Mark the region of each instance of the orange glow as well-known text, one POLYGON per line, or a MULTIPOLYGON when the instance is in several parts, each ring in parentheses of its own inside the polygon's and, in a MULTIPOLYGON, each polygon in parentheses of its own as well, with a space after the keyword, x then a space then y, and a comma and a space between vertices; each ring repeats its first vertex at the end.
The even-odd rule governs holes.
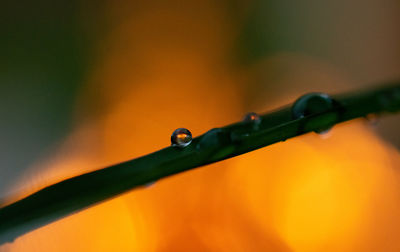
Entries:
MULTIPOLYGON (((161 251, 269 251, 273 252, 294 251, 400 251, 399 229, 400 225, 400 188, 399 177, 400 157, 398 151, 383 142, 360 120, 337 126, 325 137, 312 133, 228 160, 158 181, 151 187, 138 189, 38 229, 19 238, 14 242, 0 247, 0 252, 39 251, 161 251)), ((243 78, 229 62, 229 43, 235 35, 227 15, 217 1, 200 1, 196 4, 189 1, 179 8, 172 7, 169 3, 156 10, 144 3, 134 8, 123 1, 109 1, 110 18, 113 26, 99 59, 78 102, 76 119, 80 124, 50 157, 34 166, 29 174, 21 178, 21 184, 34 180, 21 194, 31 192, 56 181, 111 164, 149 153, 169 145, 171 132, 180 126, 190 129, 194 137, 214 127, 240 120, 243 114, 245 86, 239 82, 243 78), (104 97, 100 113, 88 122, 82 109, 94 94, 104 97)), ((263 111, 260 106, 256 111, 263 111)))
POLYGON ((396 251, 400 246, 396 235, 400 220, 397 214, 400 209, 398 171, 392 169, 399 166, 400 160, 397 151, 386 146, 361 122, 352 122, 334 128, 327 138, 313 133, 265 148, 233 159, 175 176, 158 182, 152 187, 139 189, 36 230, 16 240, 13 244, 4 246, 5 251, 24 251, 29 247, 33 251, 110 251, 114 249, 125 251, 205 251, 209 250, 226 251, 316 251, 375 251, 379 248, 388 248, 384 251, 396 251), (377 235, 376 230, 388 231, 377 235))
MULTIPOLYGON (((133 208, 128 209, 125 201, 121 198, 117 198, 106 203, 91 208, 41 228, 27 235, 23 236, 13 243, 2 247, 6 251, 99 251, 151 251, 153 247, 152 243, 146 244, 139 242, 145 234, 151 230, 151 223, 142 216, 140 212, 135 212, 133 208)), ((153 242, 158 238, 153 234, 153 242)))
POLYGON ((350 123, 334 128, 328 138, 312 134, 290 140, 239 158, 231 175, 234 183, 241 183, 240 190, 231 191, 241 196, 243 206, 257 218, 262 226, 268 226, 276 231, 288 245, 296 251, 376 251, 376 247, 385 247, 398 248, 400 244, 393 234, 369 240, 378 229, 396 228, 400 221, 396 213, 400 209, 398 173, 394 168, 400 165, 398 151, 385 147, 362 123, 350 123), (378 215, 388 217, 384 223, 376 221, 378 215), (389 209, 378 203, 378 201, 391 205, 389 209))

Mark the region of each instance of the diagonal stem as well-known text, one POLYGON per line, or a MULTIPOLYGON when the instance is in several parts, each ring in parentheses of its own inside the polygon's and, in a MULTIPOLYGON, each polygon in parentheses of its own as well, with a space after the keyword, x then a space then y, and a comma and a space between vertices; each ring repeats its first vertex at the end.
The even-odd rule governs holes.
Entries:
POLYGON ((116 196, 138 186, 142 186, 165 177, 188 170, 246 153, 256 149, 313 131, 320 132, 326 130, 339 123, 371 114, 392 113, 400 111, 400 82, 385 87, 367 91, 343 94, 330 97, 324 94, 313 93, 301 97, 293 104, 263 115, 255 120, 247 120, 211 130, 202 135, 195 138, 187 147, 181 148, 170 146, 148 155, 68 179, 40 190, 25 198, 0 209, 0 243, 11 241, 17 237, 36 228, 105 200, 116 196))

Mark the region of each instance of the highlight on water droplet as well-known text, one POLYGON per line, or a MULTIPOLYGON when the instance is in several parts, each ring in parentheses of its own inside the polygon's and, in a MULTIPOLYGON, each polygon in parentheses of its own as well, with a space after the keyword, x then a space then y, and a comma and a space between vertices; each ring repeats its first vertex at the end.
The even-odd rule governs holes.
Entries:
POLYGON ((251 113, 248 113, 244 116, 243 121, 246 122, 250 122, 259 123, 261 122, 261 118, 260 117, 257 113, 253 112, 249 112, 251 113))
POLYGON ((172 146, 181 147, 185 147, 189 145, 192 141, 192 135, 190 131, 188 129, 184 128, 178 128, 172 133, 171 138, 171 144, 172 146))

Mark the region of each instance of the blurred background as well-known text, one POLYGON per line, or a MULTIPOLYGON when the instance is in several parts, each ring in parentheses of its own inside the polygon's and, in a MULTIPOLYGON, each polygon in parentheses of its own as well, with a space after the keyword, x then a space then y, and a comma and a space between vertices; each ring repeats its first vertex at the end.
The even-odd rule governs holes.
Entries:
MULTIPOLYGON (((187 127, 196 137, 211 128, 238 121, 248 111, 263 112, 291 102, 304 93, 315 91, 333 93, 362 89, 400 79, 400 2, 396 0, 342 0, 327 2, 314 0, 290 1, 283 0, 169 1, 123 1, 59 0, 17 1, 4 0, 0 11, 0 199, 17 199, 54 182, 111 164, 149 153, 169 145, 169 136, 176 127, 187 127)), ((31 232, 8 244, 0 245, 0 251, 295 251, 399 251, 400 197, 399 179, 400 115, 381 118, 373 128, 362 119, 336 127, 326 137, 310 134, 248 154, 160 181, 150 188, 136 190, 31 232)))

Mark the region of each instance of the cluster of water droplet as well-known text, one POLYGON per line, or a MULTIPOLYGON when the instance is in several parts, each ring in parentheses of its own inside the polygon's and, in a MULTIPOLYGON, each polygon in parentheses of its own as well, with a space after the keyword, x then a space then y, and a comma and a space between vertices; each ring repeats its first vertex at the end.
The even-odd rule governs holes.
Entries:
MULTIPOLYGON (((330 110, 334 108, 337 104, 330 96, 324 93, 309 93, 299 98, 293 105, 291 109, 292 117, 294 119, 300 119, 312 115, 316 115, 330 110)), ((192 134, 188 129, 184 128, 178 128, 172 133, 171 138, 171 145, 176 147, 183 148, 189 145, 192 141, 192 134)), ((243 121, 245 123, 251 123, 253 126, 253 130, 258 130, 260 126, 261 122, 261 117, 257 113, 251 112, 244 116, 243 121)), ((320 134, 325 134, 331 129, 332 125, 328 125, 314 130, 320 134)), ((369 115, 365 117, 373 123, 376 123, 376 119, 373 115, 369 115)), ((246 133, 239 136, 239 138, 248 136, 250 133, 246 133)))

